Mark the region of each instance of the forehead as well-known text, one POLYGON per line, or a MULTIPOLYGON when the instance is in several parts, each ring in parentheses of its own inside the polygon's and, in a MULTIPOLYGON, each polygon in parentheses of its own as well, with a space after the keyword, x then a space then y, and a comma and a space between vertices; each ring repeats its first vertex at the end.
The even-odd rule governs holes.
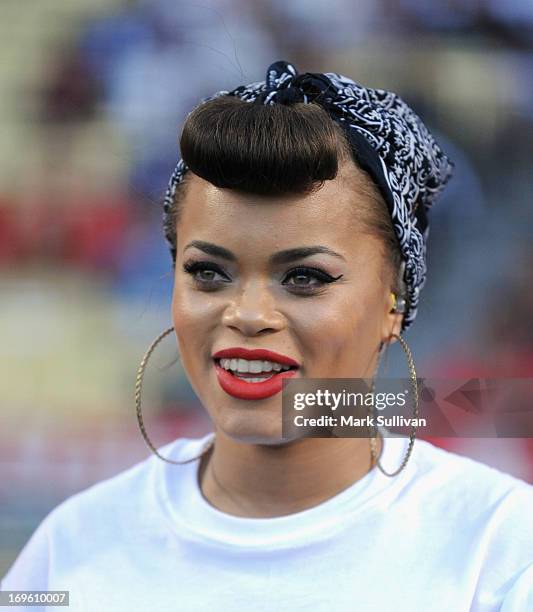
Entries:
POLYGON ((359 256, 381 255, 381 242, 371 234, 363 221, 367 207, 374 205, 365 193, 354 188, 357 184, 349 174, 342 170, 334 180, 325 181, 322 187, 313 193, 305 195, 261 196, 240 193, 233 190, 219 188, 195 175, 190 176, 184 197, 180 204, 180 218, 177 228, 178 254, 181 246, 192 240, 204 240, 227 247, 239 256, 241 252, 248 256, 252 245, 254 253, 266 255, 278 250, 309 245, 324 245, 332 248, 347 258, 359 256))

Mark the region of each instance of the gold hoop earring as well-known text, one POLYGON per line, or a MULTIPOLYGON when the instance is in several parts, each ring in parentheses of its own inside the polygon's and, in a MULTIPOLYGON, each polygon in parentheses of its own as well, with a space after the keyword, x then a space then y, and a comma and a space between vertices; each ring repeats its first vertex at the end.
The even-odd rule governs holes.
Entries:
MULTIPOLYGON (((405 467, 410 457, 416 437, 417 426, 413 425, 411 430, 409 444, 405 455, 399 468, 393 472, 387 472, 380 463, 380 458, 377 453, 377 435, 369 436, 370 449, 372 460, 384 475, 393 477, 400 473, 405 467)), ((413 416, 416 420, 419 415, 418 388, 414 362, 411 351, 403 338, 399 335, 395 334, 391 334, 391 336, 397 338, 405 352, 407 357, 408 364, 413 392, 414 400, 413 416)), ((379 359, 372 381, 371 392, 374 393, 375 383, 375 379, 379 365, 379 359)), ((377 428, 377 434, 383 440, 383 436, 377 428)), ((372 426, 375 431, 376 429, 374 426, 372 426)))
POLYGON ((135 396, 137 420, 140 430, 147 445, 156 456, 162 460, 172 464, 182 465, 199 459, 210 450, 214 443, 214 437, 198 456, 184 461, 177 461, 163 457, 158 451, 151 441, 145 429, 141 409, 141 403, 142 384, 146 365, 152 353, 161 340, 173 331, 175 327, 170 327, 160 334, 152 343, 146 352, 140 364, 137 374, 135 388, 135 396))

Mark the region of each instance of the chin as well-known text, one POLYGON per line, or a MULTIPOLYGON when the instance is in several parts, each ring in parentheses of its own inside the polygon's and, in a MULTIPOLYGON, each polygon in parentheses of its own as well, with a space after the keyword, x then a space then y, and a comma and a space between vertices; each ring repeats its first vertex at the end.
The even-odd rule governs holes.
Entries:
POLYGON ((281 415, 277 410, 275 414, 261 414, 260 410, 252 408, 246 408, 247 413, 243 414, 243 410, 239 410, 223 408, 217 413, 216 418, 212 418, 217 430, 223 432, 228 437, 235 441, 250 444, 259 444, 271 446, 283 446, 289 444, 294 438, 287 439, 282 437, 281 415))

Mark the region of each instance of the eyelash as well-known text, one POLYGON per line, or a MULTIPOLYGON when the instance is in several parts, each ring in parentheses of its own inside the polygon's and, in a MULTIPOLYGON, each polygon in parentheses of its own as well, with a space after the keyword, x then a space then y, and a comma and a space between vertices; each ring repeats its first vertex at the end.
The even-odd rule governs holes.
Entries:
MULTIPOLYGON (((300 293, 315 294, 326 284, 332 283, 340 279, 343 275, 333 277, 320 269, 302 266, 298 266, 287 273, 285 279, 300 275, 304 275, 312 277, 319 280, 320 284, 304 286, 290 285, 290 287, 300 293)), ((194 276, 198 271, 210 270, 219 274, 224 275, 221 269, 218 265, 208 261, 195 261, 193 262, 185 262, 183 265, 183 270, 192 276, 195 283, 203 288, 203 290, 210 291, 217 290, 221 284, 229 281, 201 280, 194 276)))

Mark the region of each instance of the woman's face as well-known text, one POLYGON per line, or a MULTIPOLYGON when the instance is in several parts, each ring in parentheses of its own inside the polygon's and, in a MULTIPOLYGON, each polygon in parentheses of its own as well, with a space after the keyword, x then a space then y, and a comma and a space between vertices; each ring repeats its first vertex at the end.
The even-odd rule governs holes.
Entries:
MULTIPOLYGON (((215 429, 236 440, 259 444, 279 444, 284 442, 281 435, 281 392, 259 399, 244 399, 227 390, 217 370, 222 365, 212 357, 218 351, 231 348, 266 349, 288 357, 300 364, 293 376, 311 378, 341 378, 372 377, 381 341, 400 331, 401 315, 388 314, 391 307, 389 272, 380 240, 367 232, 357 219, 357 207, 363 197, 354 192, 350 165, 342 165, 336 179, 328 181, 315 193, 303 196, 264 197, 241 194, 214 186, 195 175, 190 175, 177 228, 177 251, 172 316, 183 366, 194 390, 212 419, 215 429), (323 252, 292 258, 290 250, 318 248, 323 252)), ((272 372, 241 374, 238 385, 256 385, 241 378, 272 377, 272 372)))

